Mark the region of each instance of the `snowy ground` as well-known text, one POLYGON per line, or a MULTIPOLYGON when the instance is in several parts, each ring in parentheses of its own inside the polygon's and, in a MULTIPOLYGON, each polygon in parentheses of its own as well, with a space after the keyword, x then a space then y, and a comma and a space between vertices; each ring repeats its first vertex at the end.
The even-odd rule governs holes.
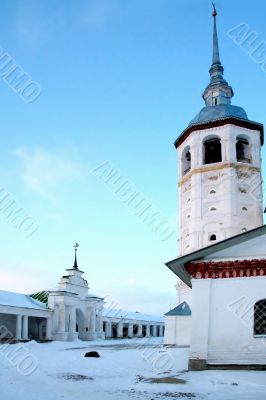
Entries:
POLYGON ((55 342, 44 344, 33 342, 8 346, 0 345, 0 392, 2 400, 74 400, 122 400, 126 399, 153 400, 198 399, 207 399, 224 400, 235 399, 266 400, 266 372, 244 371, 220 371, 184 372, 187 366, 188 348, 163 348, 160 337, 147 340, 143 339, 99 341, 95 342, 83 342, 79 341, 74 343, 55 342), (84 353, 93 350, 98 351, 101 357, 97 359, 93 358, 84 358, 84 353), (36 367, 31 374, 27 364, 31 360, 36 360, 36 367))

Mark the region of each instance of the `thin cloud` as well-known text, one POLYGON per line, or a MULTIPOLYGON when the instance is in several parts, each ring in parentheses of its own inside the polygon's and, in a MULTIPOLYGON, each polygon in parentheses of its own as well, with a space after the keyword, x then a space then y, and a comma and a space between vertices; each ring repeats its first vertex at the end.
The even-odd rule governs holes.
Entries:
POLYGON ((17 14, 14 23, 15 31, 18 36, 19 40, 23 42, 23 45, 32 48, 38 47, 52 38, 54 34, 65 29, 66 25, 66 20, 63 8, 49 11, 49 8, 45 7, 45 5, 35 1, 30 1, 26 2, 23 2, 23 6, 18 7, 17 14))
POLYGON ((86 4, 78 13, 78 23, 83 27, 95 30, 103 30, 110 21, 118 14, 119 8, 116 0, 93 0, 86 2, 86 4))
POLYGON ((82 165, 76 162, 72 161, 67 157, 63 158, 57 154, 51 152, 44 149, 29 150, 24 147, 19 147, 15 152, 21 163, 21 178, 27 189, 28 189, 54 202, 57 198, 58 193, 65 183, 80 179, 84 173, 82 165))

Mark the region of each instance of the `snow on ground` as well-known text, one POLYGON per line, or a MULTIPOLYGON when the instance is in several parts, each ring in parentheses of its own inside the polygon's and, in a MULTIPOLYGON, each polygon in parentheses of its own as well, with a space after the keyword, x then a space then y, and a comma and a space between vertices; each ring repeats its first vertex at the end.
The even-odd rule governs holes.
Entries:
POLYGON ((218 371, 186 372, 188 353, 188 348, 163 348, 161 338, 118 340, 112 340, 89 342, 78 341, 73 343, 55 342, 41 344, 33 341, 25 344, 7 345, 0 345, 0 374, 1 400, 74 400, 124 400, 128 399, 151 400, 200 399, 227 400, 233 399, 250 400, 266 400, 266 372, 246 371, 218 371), (34 357, 38 364, 35 370, 27 376, 31 369, 26 368, 29 357, 34 357), (93 350, 99 351, 101 358, 84 358, 85 352, 93 350))

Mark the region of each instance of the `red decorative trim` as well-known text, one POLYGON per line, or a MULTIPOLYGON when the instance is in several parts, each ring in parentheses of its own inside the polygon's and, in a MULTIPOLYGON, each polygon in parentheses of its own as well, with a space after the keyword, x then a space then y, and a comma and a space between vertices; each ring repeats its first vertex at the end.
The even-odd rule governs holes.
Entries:
POLYGON ((207 278, 216 279, 228 278, 266 276, 266 259, 254 259, 252 260, 248 260, 220 262, 208 262, 190 263, 186 264, 185 268, 192 278, 197 279, 209 279, 207 278))
POLYGON ((227 118, 215 121, 205 122, 207 123, 196 124, 189 127, 184 130, 174 143, 176 148, 178 148, 186 139, 193 131, 209 129, 209 128, 218 127, 230 124, 236 126, 259 131, 261 135, 261 145, 263 145, 264 141, 264 129, 263 125, 252 121, 247 120, 243 120, 231 117, 232 118, 227 118))

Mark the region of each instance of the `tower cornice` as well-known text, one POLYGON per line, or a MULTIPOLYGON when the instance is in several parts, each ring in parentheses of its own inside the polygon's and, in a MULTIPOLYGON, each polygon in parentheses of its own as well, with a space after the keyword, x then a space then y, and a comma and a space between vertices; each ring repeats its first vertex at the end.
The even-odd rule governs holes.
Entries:
POLYGON ((235 168, 237 171, 245 169, 245 170, 257 173, 260 173, 260 168, 256 167, 244 163, 238 164, 240 163, 231 163, 230 162, 226 163, 210 164, 204 166, 200 168, 196 168, 192 170, 181 179, 178 184, 178 187, 182 187, 185 183, 189 181, 193 175, 201 173, 211 172, 216 171, 220 171, 229 168, 235 168))
POLYGON ((227 125, 233 125, 261 132, 260 133, 261 143, 262 146, 264 142, 264 126, 261 124, 253 121, 240 119, 235 117, 228 117, 221 119, 192 125, 186 128, 176 140, 174 143, 175 147, 177 148, 188 138, 191 133, 195 131, 199 131, 222 126, 227 125))

